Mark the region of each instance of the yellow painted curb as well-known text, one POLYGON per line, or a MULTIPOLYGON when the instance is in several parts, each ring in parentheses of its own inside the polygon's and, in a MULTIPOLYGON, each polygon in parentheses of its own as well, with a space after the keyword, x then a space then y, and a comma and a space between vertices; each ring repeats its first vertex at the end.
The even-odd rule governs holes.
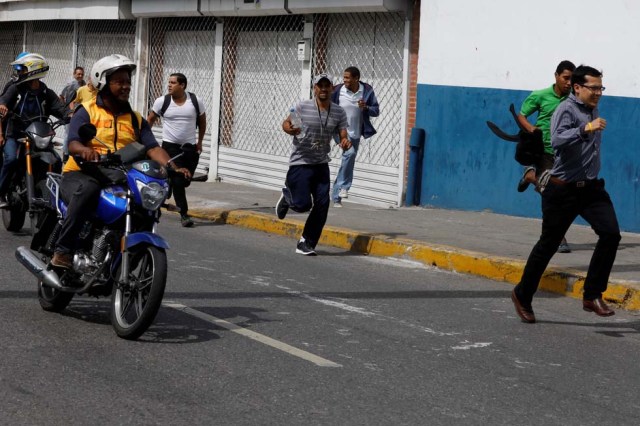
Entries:
MULTIPOLYGON (((363 233, 339 227, 325 226, 319 243, 359 253, 382 257, 394 257, 407 258, 438 268, 514 284, 518 283, 525 265, 524 261, 512 259, 441 245, 431 244, 421 241, 390 237, 380 234, 363 233)), ((304 227, 304 222, 288 219, 280 220, 271 215, 252 211, 213 209, 195 209, 189 213, 193 217, 238 226, 297 239, 301 234, 304 227)), ((585 275, 582 271, 566 268, 548 267, 540 282, 539 288, 555 293, 581 299, 585 275)), ((640 309, 640 283, 620 280, 611 280, 603 297, 625 309, 636 310, 640 309)))

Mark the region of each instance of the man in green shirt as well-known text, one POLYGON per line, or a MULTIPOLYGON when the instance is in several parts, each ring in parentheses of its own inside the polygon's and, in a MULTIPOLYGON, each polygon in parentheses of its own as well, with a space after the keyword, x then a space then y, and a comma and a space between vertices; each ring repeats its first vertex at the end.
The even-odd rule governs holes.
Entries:
MULTIPOLYGON (((531 133, 539 129, 542 133, 542 138, 544 145, 544 154, 538 162, 526 168, 517 188, 519 192, 525 191, 531 183, 536 184, 538 178, 544 171, 552 168, 554 163, 554 151, 551 145, 550 123, 552 115, 560 103, 567 98, 571 90, 571 76, 576 67, 572 62, 565 60, 558 64, 555 73, 555 83, 550 87, 532 92, 524 101, 517 119, 522 128, 531 133), (538 113, 535 126, 530 123, 527 118, 536 112, 538 113)), ((572 251, 564 238, 557 252, 568 253, 572 251)))

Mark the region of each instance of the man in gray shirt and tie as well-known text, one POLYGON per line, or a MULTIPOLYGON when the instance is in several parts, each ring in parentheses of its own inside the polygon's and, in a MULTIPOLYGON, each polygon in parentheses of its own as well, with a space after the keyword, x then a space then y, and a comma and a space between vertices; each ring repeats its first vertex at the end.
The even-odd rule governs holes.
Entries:
POLYGON ((602 300, 602 294, 606 291, 610 272, 612 268, 621 236, 615 211, 602 179, 598 178, 601 165, 600 154, 602 133, 606 126, 606 120, 600 118, 597 106, 604 90, 602 83, 602 73, 592 67, 581 65, 573 72, 571 80, 572 92, 566 100, 558 106, 552 117, 551 130, 551 142, 555 152, 554 168, 540 178, 543 220, 541 236, 528 258, 520 283, 514 289, 511 296, 516 312, 523 322, 532 323, 536 322, 531 303, 543 273, 569 227, 578 215, 584 218, 591 226, 599 237, 589 267, 584 286, 583 309, 601 316, 612 316, 615 312, 602 300))

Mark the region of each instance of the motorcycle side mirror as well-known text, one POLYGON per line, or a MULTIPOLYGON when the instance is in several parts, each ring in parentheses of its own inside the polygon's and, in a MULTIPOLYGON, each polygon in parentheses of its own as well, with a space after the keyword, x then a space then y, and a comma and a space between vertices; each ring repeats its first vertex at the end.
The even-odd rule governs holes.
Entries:
POLYGON ((97 129, 96 128, 93 124, 89 123, 84 124, 79 127, 78 132, 81 142, 85 143, 89 142, 95 137, 97 133, 97 129))

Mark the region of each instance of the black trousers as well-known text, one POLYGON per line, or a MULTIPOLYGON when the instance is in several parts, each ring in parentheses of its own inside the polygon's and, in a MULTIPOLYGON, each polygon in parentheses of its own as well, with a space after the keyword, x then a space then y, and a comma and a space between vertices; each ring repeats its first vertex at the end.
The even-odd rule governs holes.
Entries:
MULTIPOLYGON (((172 158, 179 154, 183 153, 182 156, 174 160, 174 162, 178 167, 187 168, 193 176, 198 164, 200 155, 196 152, 182 152, 180 144, 163 141, 162 146, 172 158)), ((174 174, 171 178, 171 185, 173 197, 177 206, 180 210, 180 215, 186 215, 188 212, 188 204, 186 196, 186 189, 190 184, 190 180, 188 180, 181 174, 174 174)))
POLYGON ((62 225, 61 231, 57 241, 55 251, 61 253, 73 253, 76 249, 78 237, 86 220, 90 218, 91 213, 96 209, 99 199, 101 189, 103 185, 97 179, 79 171, 65 173, 61 182, 60 193, 61 197, 67 204, 67 213, 62 225))
POLYGON ((310 210, 310 213, 306 220, 302 235, 305 239, 312 247, 316 246, 320 238, 322 231, 327 219, 330 201, 329 193, 330 185, 330 175, 328 163, 313 165, 300 165, 290 166, 287 173, 285 186, 289 190, 285 194, 287 201, 293 211, 302 213, 310 210))
POLYGON ((560 185, 549 182, 542 194, 542 232, 539 240, 531 251, 520 282, 515 289, 517 297, 525 307, 529 308, 543 273, 569 227, 578 215, 583 217, 591 226, 599 238, 592 256, 585 281, 583 299, 592 300, 600 297, 607 288, 609 276, 614 262, 621 237, 616 214, 609 196, 605 189, 604 180, 585 181, 584 187, 573 183, 560 185))

